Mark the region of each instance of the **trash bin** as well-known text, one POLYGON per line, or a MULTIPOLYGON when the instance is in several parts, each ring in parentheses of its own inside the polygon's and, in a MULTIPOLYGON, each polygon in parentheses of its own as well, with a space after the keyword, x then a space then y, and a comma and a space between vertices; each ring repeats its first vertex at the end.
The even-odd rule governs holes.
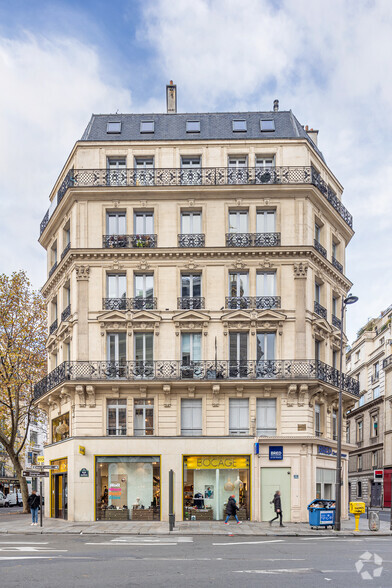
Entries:
POLYGON ((312 528, 318 527, 322 527, 326 528, 329 526, 333 528, 335 521, 335 500, 319 499, 315 499, 308 505, 309 517, 309 523, 312 528))

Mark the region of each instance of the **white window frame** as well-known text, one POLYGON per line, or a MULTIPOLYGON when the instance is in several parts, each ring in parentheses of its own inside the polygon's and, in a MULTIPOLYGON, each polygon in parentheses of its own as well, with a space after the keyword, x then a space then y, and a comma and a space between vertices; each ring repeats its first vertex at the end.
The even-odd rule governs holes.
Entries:
POLYGON ((134 436, 147 436, 154 435, 154 399, 134 399, 134 436), (147 418, 147 411, 152 409, 152 427, 148 428, 146 426, 147 418), (141 427, 135 427, 139 419, 142 425, 141 427), (137 415, 135 411, 142 411, 142 415, 137 415))
POLYGON ((107 436, 125 436, 127 432, 127 401, 124 399, 113 399, 107 398, 107 436), (115 418, 116 422, 115 433, 110 433, 113 427, 109 427, 109 410, 115 409, 115 418), (125 427, 123 426, 121 427, 119 422, 120 410, 124 410, 125 414, 125 427))
POLYGON ((249 435, 249 398, 229 398, 229 434, 239 436, 249 435))
POLYGON ((277 403, 276 398, 256 398, 256 432, 257 436, 276 436, 277 432, 276 421, 277 423, 276 415, 277 403))
POLYGON ((202 404, 202 399, 193 399, 181 398, 181 435, 186 436, 202 436, 202 413, 203 409, 202 404), (188 424, 192 426, 184 427, 184 424, 188 424))

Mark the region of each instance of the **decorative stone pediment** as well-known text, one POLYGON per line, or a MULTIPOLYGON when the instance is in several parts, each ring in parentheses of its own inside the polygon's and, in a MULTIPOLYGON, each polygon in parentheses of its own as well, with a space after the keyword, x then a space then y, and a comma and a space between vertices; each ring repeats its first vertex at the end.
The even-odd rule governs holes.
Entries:
POLYGON ((176 335, 179 336, 180 330, 187 330, 202 331, 204 335, 207 335, 208 325, 210 319, 209 315, 198 311, 192 310, 188 310, 178 314, 173 317, 175 328, 176 335))
POLYGON ((131 335, 130 330, 136 331, 140 331, 153 330, 155 335, 158 336, 160 327, 161 317, 153 312, 142 310, 133 315, 132 319, 128 321, 128 334, 131 335))
POLYGON ((126 321, 126 313, 118 311, 119 310, 110 310, 100 314, 97 318, 97 320, 102 324, 117 322, 121 323, 125 323, 126 321))
POLYGON ((251 316, 255 317, 255 316, 252 311, 252 313, 242 310, 233 310, 222 315, 222 320, 231 323, 231 322, 244 321, 248 323, 250 322, 251 318, 251 316))
POLYGON ((313 320, 313 329, 314 333, 322 336, 323 337, 332 333, 333 331, 332 327, 331 326, 326 320, 322 318, 318 318, 318 319, 313 320))

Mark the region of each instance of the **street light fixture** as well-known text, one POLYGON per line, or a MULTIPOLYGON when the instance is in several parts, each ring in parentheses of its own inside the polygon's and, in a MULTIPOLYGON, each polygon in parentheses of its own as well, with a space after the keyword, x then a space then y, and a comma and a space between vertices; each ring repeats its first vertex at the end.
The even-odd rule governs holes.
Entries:
POLYGON ((338 425, 337 438, 337 454, 336 477, 336 489, 335 493, 336 497, 336 505, 335 530, 340 532, 341 528, 341 483, 342 479, 341 464, 342 427, 342 399, 343 377, 343 330, 344 310, 347 305, 356 303, 359 298, 349 293, 348 297, 342 300, 341 312, 340 337, 340 362, 339 385, 338 425))

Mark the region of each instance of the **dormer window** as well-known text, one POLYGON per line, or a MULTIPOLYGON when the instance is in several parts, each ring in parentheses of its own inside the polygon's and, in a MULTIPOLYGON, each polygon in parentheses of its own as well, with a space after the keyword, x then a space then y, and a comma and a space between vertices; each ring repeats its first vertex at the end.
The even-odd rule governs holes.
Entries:
POLYGON ((107 134, 119 134, 121 133, 122 123, 119 121, 115 121, 111 122, 108 122, 107 125, 107 134))
POLYGON ((141 121, 140 126, 140 133, 154 133, 154 121, 141 121))
POLYGON ((275 131, 275 121, 273 120, 261 120, 260 123, 260 128, 262 132, 271 132, 275 131))
POLYGON ((186 132, 189 133, 199 133, 200 131, 200 121, 186 121, 186 132))
POLYGON ((232 122, 232 126, 233 132, 246 132, 247 130, 247 122, 244 120, 233 120, 232 122))

